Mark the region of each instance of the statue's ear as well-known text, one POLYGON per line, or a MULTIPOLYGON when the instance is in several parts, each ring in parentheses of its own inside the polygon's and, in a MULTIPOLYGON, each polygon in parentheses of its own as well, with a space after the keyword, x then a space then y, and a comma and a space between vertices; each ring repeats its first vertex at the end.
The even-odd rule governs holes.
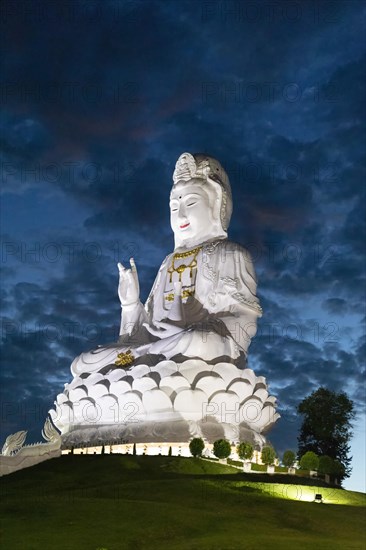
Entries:
POLYGON ((216 196, 214 208, 214 218, 215 220, 219 220, 220 219, 221 203, 221 198, 218 196, 216 196))
POLYGON ((220 221, 222 198, 222 189, 220 184, 210 178, 209 177, 209 182, 212 188, 213 187, 215 191, 215 197, 213 207, 213 217, 215 221, 220 221))

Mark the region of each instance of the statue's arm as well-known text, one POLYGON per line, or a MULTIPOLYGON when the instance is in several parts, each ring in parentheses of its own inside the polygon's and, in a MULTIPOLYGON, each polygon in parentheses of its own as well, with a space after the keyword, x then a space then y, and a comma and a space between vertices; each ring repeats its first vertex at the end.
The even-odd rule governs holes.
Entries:
POLYGON ((138 303, 126 306, 122 306, 121 320, 120 329, 120 336, 126 335, 133 336, 139 329, 144 323, 148 322, 148 315, 145 309, 143 304, 139 301, 138 303))
POLYGON ((128 269, 124 267, 121 263, 118 263, 119 275, 118 293, 122 309, 120 331, 120 336, 128 335, 129 336, 133 336, 147 319, 147 314, 140 300, 140 292, 138 275, 136 266, 133 257, 130 260, 130 268, 128 269))
POLYGON ((222 336, 232 338, 239 349, 246 353, 250 344, 251 339, 255 336, 257 328, 257 320, 262 314, 262 310, 256 292, 257 286, 256 277, 252 260, 249 253, 241 247, 237 246, 232 252, 226 256, 226 261, 224 264, 224 268, 220 270, 218 292, 221 297, 221 301, 224 306, 221 312, 216 314, 216 318, 218 322, 218 329, 222 336))
MULTIPOLYGON (((161 273, 167 263, 167 257, 163 262, 156 277, 148 298, 144 306, 140 300, 139 295, 139 285, 133 283, 137 281, 137 274, 136 267, 133 262, 131 272, 134 277, 128 274, 128 282, 132 284, 133 290, 137 285, 138 291, 132 291, 133 299, 131 304, 122 299, 119 291, 122 309, 120 331, 120 337, 126 335, 131 337, 135 336, 137 346, 142 338, 145 344, 146 336, 146 331, 143 327, 147 325, 154 326, 154 318, 153 305, 155 293, 160 281, 161 273)), ((126 282, 120 279, 120 288, 126 282)), ((126 276, 126 273, 122 271, 122 278, 126 276)), ((120 276, 121 278, 121 269, 120 276)))

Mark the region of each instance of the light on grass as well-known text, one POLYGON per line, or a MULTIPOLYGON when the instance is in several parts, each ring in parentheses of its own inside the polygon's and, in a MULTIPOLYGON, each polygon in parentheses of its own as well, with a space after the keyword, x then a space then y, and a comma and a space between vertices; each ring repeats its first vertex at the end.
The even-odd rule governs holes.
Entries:
POLYGON ((364 495, 353 493, 336 488, 330 487, 323 487, 289 484, 248 482, 244 482, 243 485, 252 487, 273 497, 287 500, 291 500, 299 502, 307 502, 312 503, 317 502, 326 504, 341 505, 364 506, 364 495), (322 492, 318 493, 320 489, 322 492))

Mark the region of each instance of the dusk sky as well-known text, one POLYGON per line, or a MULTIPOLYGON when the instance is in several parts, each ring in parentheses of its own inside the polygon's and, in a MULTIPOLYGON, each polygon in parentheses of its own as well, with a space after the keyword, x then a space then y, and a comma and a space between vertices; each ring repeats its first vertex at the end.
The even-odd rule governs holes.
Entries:
POLYGON ((146 299, 160 264, 173 247, 168 204, 175 162, 182 152, 206 153, 221 161, 231 180, 234 209, 228 237, 251 251, 258 278, 258 293, 264 313, 249 351, 249 367, 267 379, 282 417, 268 437, 280 455, 288 448, 296 450, 300 419, 295 410, 300 401, 321 385, 336 391, 345 391, 354 402, 357 411, 352 448, 354 470, 344 487, 365 492, 365 247, 365 40, 365 4, 360 1, 219 1, 142 0, 4 1, 1 6, 1 99, 2 259, 2 413, 1 446, 8 434, 28 429, 27 442, 37 441, 48 410, 71 377, 70 363, 77 354, 117 338, 120 320, 117 261, 125 263, 134 256, 139 274, 142 300, 146 299))

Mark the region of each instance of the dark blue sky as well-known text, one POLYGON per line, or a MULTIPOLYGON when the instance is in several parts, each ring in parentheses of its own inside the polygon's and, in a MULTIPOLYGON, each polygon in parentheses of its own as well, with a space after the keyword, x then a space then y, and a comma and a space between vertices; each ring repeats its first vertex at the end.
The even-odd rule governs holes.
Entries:
MULTIPOLYGON (((302 398, 321 385, 348 392, 360 413, 364 411, 365 301, 364 287, 365 197, 364 193, 365 93, 364 3, 356 1, 175 1, 76 1, 70 2, 3 1, 1 8, 2 62, 1 94, 2 262, 2 442, 6 435, 20 429, 29 429, 29 440, 39 439, 40 428, 56 395, 70 379, 69 363, 82 351, 114 339, 119 327, 116 262, 135 256, 145 300, 160 263, 173 246, 168 201, 175 161, 182 152, 205 152, 220 159, 230 176, 235 208, 228 236, 251 250, 259 279, 258 293, 265 313, 250 349, 249 366, 268 379, 272 393, 278 396, 282 418, 270 437, 279 452, 295 447, 299 421, 294 409, 302 398)), ((359 476, 364 426, 359 419, 355 431, 355 473, 359 476)), ((360 487, 360 477, 354 476, 353 487, 360 487)))

